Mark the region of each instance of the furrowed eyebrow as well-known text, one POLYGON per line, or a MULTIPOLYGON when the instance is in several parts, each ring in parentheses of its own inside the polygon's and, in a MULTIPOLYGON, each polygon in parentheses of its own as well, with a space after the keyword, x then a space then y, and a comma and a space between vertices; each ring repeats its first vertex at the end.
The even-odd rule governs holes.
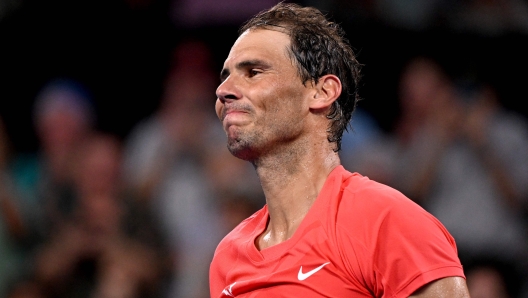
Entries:
POLYGON ((269 64, 261 60, 245 60, 247 61, 242 61, 238 63, 236 67, 239 69, 253 67, 269 68, 270 67, 269 64))
MULTIPOLYGON (((244 69, 257 67, 265 69, 269 68, 270 66, 269 64, 261 60, 256 59, 254 60, 248 60, 242 61, 236 64, 235 68, 238 69, 244 69)), ((230 71, 226 68, 223 68, 220 74, 220 79, 222 82, 230 75, 230 71)))
POLYGON ((256 59, 254 60, 247 60, 239 62, 236 66, 237 69, 243 69, 252 68, 256 67, 265 69, 270 68, 270 65, 267 63, 261 60, 256 59))

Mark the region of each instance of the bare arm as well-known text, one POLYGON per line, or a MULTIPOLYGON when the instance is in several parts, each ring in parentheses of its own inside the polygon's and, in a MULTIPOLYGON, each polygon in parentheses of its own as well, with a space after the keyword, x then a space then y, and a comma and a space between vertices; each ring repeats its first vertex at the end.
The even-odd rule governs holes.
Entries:
POLYGON ((470 298, 469 292, 466 283, 465 279, 461 277, 448 277, 439 279, 425 285, 412 294, 409 298, 470 298))

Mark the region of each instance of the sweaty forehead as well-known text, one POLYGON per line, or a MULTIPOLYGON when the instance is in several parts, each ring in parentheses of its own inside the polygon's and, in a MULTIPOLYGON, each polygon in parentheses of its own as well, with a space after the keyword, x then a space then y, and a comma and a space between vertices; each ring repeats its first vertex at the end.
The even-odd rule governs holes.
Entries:
POLYGON ((288 51, 290 47, 290 37, 285 33, 273 30, 263 29, 250 29, 241 34, 232 47, 228 57, 226 60, 226 64, 231 61, 242 59, 259 59, 284 60, 289 59, 288 51))

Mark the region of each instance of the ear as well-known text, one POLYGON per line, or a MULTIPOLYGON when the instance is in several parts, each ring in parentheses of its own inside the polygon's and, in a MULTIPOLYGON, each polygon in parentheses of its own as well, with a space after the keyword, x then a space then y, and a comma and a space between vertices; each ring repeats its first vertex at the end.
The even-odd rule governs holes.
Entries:
POLYGON ((315 85, 314 87, 316 92, 313 95, 310 102, 310 109, 318 110, 323 109, 329 108, 336 99, 340 96, 342 90, 342 86, 339 78, 333 74, 329 74, 321 77, 315 85))

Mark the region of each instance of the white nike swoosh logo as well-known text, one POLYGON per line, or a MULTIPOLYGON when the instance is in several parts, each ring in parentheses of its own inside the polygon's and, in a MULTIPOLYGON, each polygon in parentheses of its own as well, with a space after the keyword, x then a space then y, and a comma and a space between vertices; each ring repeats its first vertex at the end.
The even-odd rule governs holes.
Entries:
POLYGON ((331 262, 327 262, 316 268, 306 273, 303 273, 302 270, 302 265, 298 273, 298 280, 302 281, 306 279, 320 270, 325 266, 331 262))
POLYGON ((233 293, 232 292, 232 287, 237 283, 235 282, 229 286, 229 289, 224 289, 222 292, 222 294, 227 295, 225 296, 235 297, 233 293))

